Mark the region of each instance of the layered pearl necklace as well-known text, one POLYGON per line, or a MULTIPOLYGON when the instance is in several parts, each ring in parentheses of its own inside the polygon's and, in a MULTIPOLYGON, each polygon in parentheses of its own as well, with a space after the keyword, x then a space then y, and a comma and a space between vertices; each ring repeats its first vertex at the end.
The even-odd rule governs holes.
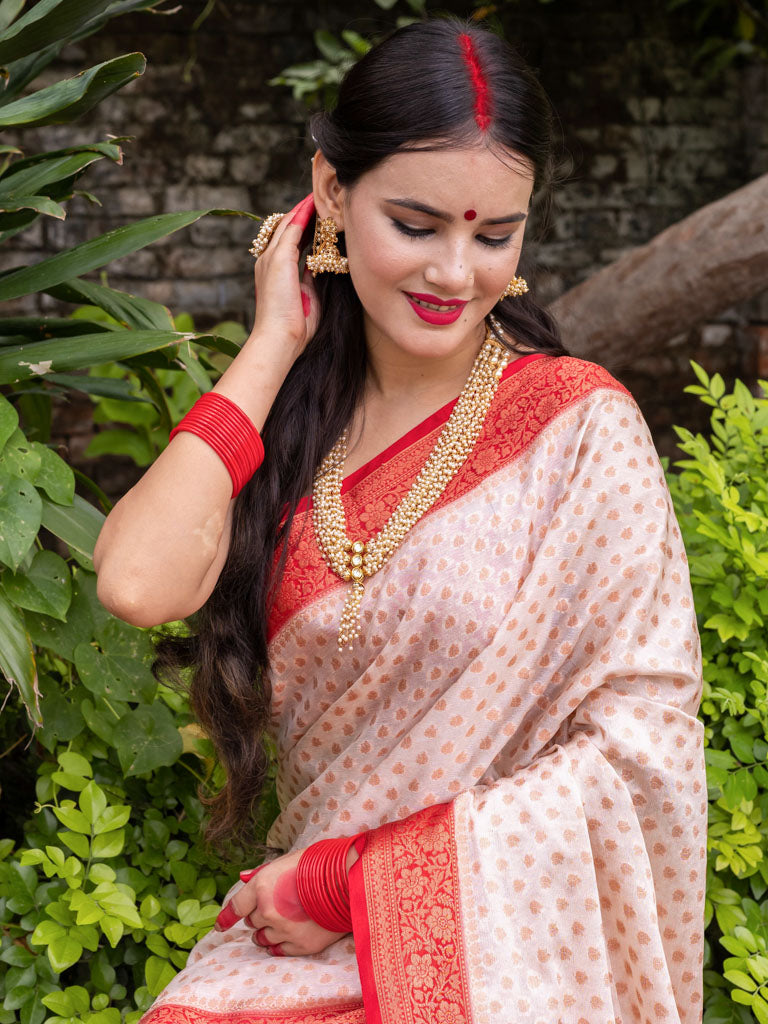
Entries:
POLYGON ((462 391, 431 453, 410 489, 400 502, 382 529, 366 541, 349 538, 341 495, 343 469, 347 451, 348 432, 346 428, 319 467, 314 479, 313 502, 313 524, 318 545, 332 571, 351 585, 342 614, 338 638, 339 650, 350 647, 360 632, 360 607, 364 592, 364 580, 374 574, 388 561, 407 533, 441 496, 474 447, 503 372, 510 359, 510 352, 487 330, 485 340, 462 391))

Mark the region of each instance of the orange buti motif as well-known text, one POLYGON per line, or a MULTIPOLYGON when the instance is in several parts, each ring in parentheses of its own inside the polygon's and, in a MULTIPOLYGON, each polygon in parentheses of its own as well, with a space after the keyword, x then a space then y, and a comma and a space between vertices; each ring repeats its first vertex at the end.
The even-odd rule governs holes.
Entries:
POLYGON ((475 120, 481 131, 485 131, 489 128, 491 119, 491 101, 489 84, 481 64, 472 37, 465 33, 461 33, 458 37, 463 57, 469 71, 475 96, 475 120))

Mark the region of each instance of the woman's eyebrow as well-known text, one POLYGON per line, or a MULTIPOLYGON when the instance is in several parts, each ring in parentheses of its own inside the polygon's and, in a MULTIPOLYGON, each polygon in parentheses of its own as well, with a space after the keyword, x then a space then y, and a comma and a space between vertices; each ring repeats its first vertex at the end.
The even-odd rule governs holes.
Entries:
MULTIPOLYGON (((440 211, 418 201, 407 199, 387 199, 386 202, 395 205, 432 216, 436 217, 450 223, 454 222, 454 217, 446 212, 440 211)), ((482 220, 479 225, 492 225, 518 222, 526 219, 526 214, 522 212, 517 212, 506 216, 482 220)))

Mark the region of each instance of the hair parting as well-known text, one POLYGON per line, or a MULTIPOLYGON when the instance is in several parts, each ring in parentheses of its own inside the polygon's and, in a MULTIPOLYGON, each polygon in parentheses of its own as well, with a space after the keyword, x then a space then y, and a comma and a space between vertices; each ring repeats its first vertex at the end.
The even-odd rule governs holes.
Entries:
POLYGON ((481 131, 486 132, 491 122, 490 110, 491 106, 489 84, 484 73, 471 36, 466 33, 461 33, 458 37, 464 59, 469 71, 475 95, 475 120, 481 131))
MULTIPOLYGON (((224 788, 215 795, 199 794, 212 813, 205 838, 220 849, 255 840, 255 809, 269 764, 262 741, 269 722, 271 692, 268 625, 270 609, 279 592, 283 569, 293 549, 291 526, 300 500, 311 491, 315 471, 363 400, 367 365, 363 311, 349 275, 321 274, 315 283, 320 309, 319 328, 286 377, 262 430, 266 459, 235 499, 229 549, 224 566, 209 599, 189 620, 189 636, 167 627, 155 640, 154 676, 184 689, 189 669, 189 705, 212 742, 227 775, 224 788)), ((536 210, 543 209, 539 230, 545 229, 555 165, 554 113, 545 92, 529 67, 505 40, 471 22, 440 17, 404 26, 373 48, 349 70, 341 84, 335 109, 312 115, 311 135, 335 171, 340 185, 351 188, 369 170, 399 151, 488 145, 501 160, 524 166, 534 177, 536 210), (414 88, 414 68, 418 68, 418 88, 414 88)), ((528 294, 498 301, 493 310, 496 336, 514 352, 536 350, 554 356, 567 354, 553 318, 528 294)), ((532 280, 526 249, 518 272, 532 280)), ((337 242, 345 255, 343 231, 337 242)))

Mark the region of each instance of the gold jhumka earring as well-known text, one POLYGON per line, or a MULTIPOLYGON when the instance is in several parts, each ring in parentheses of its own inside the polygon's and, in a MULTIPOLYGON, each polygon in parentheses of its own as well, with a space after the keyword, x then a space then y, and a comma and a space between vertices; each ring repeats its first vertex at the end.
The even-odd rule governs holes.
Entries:
POLYGON ((508 284, 505 289, 500 298, 500 301, 505 298, 510 297, 517 297, 529 291, 528 285, 523 277, 515 276, 508 284))
POLYGON ((347 258, 341 255, 337 246, 337 236, 339 229, 332 216, 330 216, 325 218, 317 218, 316 223, 312 255, 307 256, 306 265, 315 277, 318 273, 327 272, 342 274, 349 273, 347 258))

